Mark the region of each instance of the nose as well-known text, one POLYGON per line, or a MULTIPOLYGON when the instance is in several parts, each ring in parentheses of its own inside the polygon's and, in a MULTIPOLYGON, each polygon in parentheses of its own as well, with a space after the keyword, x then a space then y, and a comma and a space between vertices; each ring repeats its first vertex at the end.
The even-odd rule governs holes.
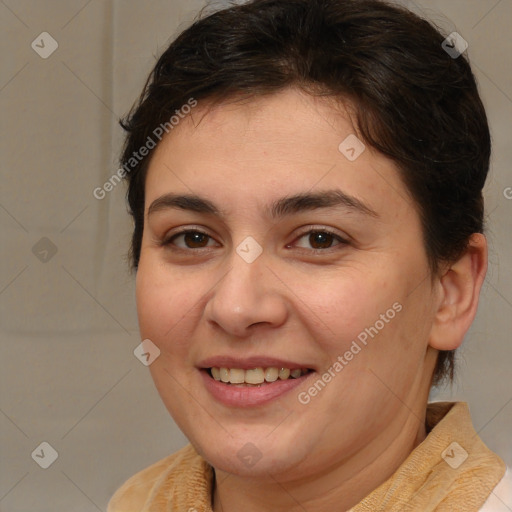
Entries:
POLYGON ((286 288, 270 266, 268 260, 263 252, 254 262, 245 261, 238 253, 234 252, 229 262, 229 269, 213 289, 210 297, 205 307, 205 314, 208 322, 221 328, 231 337, 249 337, 253 332, 256 325, 265 325, 269 328, 276 328, 285 323, 288 313, 288 302, 283 292, 286 288))

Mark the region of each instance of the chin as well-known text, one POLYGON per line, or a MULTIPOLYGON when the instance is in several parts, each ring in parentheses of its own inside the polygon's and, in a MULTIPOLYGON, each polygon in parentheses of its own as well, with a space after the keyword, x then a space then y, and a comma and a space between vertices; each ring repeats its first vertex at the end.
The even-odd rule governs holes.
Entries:
POLYGON ((308 450, 299 443, 293 440, 276 439, 272 440, 268 437, 268 428, 262 435, 247 432, 243 435, 230 437, 227 433, 223 432, 224 439, 204 440, 195 441, 198 438, 190 440, 198 452, 217 470, 236 475, 246 477, 260 478, 268 480, 271 475, 285 474, 290 477, 294 469, 300 469, 299 465, 307 456, 308 450))

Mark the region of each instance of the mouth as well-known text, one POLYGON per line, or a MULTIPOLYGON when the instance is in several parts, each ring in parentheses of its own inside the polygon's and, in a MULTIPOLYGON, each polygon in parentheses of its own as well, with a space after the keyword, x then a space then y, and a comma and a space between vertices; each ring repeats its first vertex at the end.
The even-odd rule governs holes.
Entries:
POLYGON ((299 363, 293 363, 271 358, 252 358, 241 360, 228 357, 217 357, 203 362, 199 368, 205 388, 215 400, 230 408, 240 409, 266 405, 275 400, 290 395, 294 389, 306 384, 307 380, 314 378, 316 370, 299 363))
POLYGON ((246 369, 238 368, 216 367, 205 368, 206 373, 214 380, 231 386, 242 387, 260 387, 268 385, 278 381, 286 381, 300 378, 314 371, 309 368, 291 368, 273 366, 269 367, 258 367, 246 369))

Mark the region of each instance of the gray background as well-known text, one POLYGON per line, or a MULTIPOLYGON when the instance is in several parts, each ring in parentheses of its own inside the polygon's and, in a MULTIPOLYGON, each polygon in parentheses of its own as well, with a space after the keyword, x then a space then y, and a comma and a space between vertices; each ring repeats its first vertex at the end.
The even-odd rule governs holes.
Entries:
MULTIPOLYGON (((92 192, 115 172, 123 135, 116 122, 135 101, 156 58, 170 39, 187 26, 204 2, 197 0, 106 1, 96 0, 1 0, 0 5, 0 32, 2 40, 0 90, 2 140, 0 219, 2 231, 0 285, 1 352, 0 387, 0 510, 4 512, 31 511, 103 511, 114 490, 132 474, 182 447, 187 442, 166 411, 153 387, 148 369, 135 358, 132 351, 139 343, 134 296, 134 281, 125 262, 131 226, 124 202, 125 185, 119 185, 102 200, 95 199, 92 192), (47 469, 40 468, 30 455, 45 440, 58 452, 58 459, 47 469), (45 30, 58 42, 58 49, 44 60, 30 45, 45 30)), ((512 191, 512 112, 511 39, 512 0, 420 0, 401 2, 439 24, 446 34, 456 30, 468 41, 470 57, 490 119, 494 148, 491 173, 486 188, 490 266, 477 318, 460 352, 458 376, 455 386, 432 392, 432 399, 466 400, 470 406, 475 427, 485 442, 512 466, 512 397, 510 321, 512 314, 511 235, 512 191)))

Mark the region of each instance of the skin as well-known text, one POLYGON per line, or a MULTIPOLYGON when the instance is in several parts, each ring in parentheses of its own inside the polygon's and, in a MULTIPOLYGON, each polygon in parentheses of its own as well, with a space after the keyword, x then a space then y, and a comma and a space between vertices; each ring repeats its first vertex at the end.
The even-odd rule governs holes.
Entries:
POLYGON ((200 454, 216 469, 213 511, 295 511, 348 510, 387 479, 425 437, 425 409, 438 350, 458 348, 474 317, 487 264, 485 237, 474 234, 466 254, 431 279, 417 207, 402 181, 394 163, 369 147, 354 161, 349 161, 337 147, 350 134, 358 134, 350 115, 350 105, 334 109, 330 102, 290 89, 242 103, 223 104, 207 112, 200 104, 157 146, 147 173, 145 200, 146 213, 140 261, 136 279, 137 308, 142 339, 150 338, 162 352, 149 368, 167 410, 200 454), (306 406, 296 396, 310 387, 312 380, 268 404, 250 408, 232 408, 215 401, 205 387, 197 366, 202 359, 217 355, 249 356, 262 355, 302 362, 317 370, 315 382, 367 327, 371 326, 396 302, 403 308, 306 406), (329 208, 302 212, 273 221, 264 215, 265 205, 285 195, 337 188, 367 204, 378 216, 366 215, 348 208, 329 208), (222 217, 170 208, 147 214, 151 202, 168 192, 200 195, 215 203, 226 215, 222 217), (248 235, 254 238, 264 251, 252 264, 244 261, 235 250, 248 235), (250 468, 237 457, 238 451, 249 441, 258 448, 262 458, 250 468), (340 243, 334 236, 324 248, 306 233, 312 229, 329 228, 349 243, 340 243), (196 228, 209 234, 199 243, 182 235, 167 245, 161 245, 181 228, 196 228))

